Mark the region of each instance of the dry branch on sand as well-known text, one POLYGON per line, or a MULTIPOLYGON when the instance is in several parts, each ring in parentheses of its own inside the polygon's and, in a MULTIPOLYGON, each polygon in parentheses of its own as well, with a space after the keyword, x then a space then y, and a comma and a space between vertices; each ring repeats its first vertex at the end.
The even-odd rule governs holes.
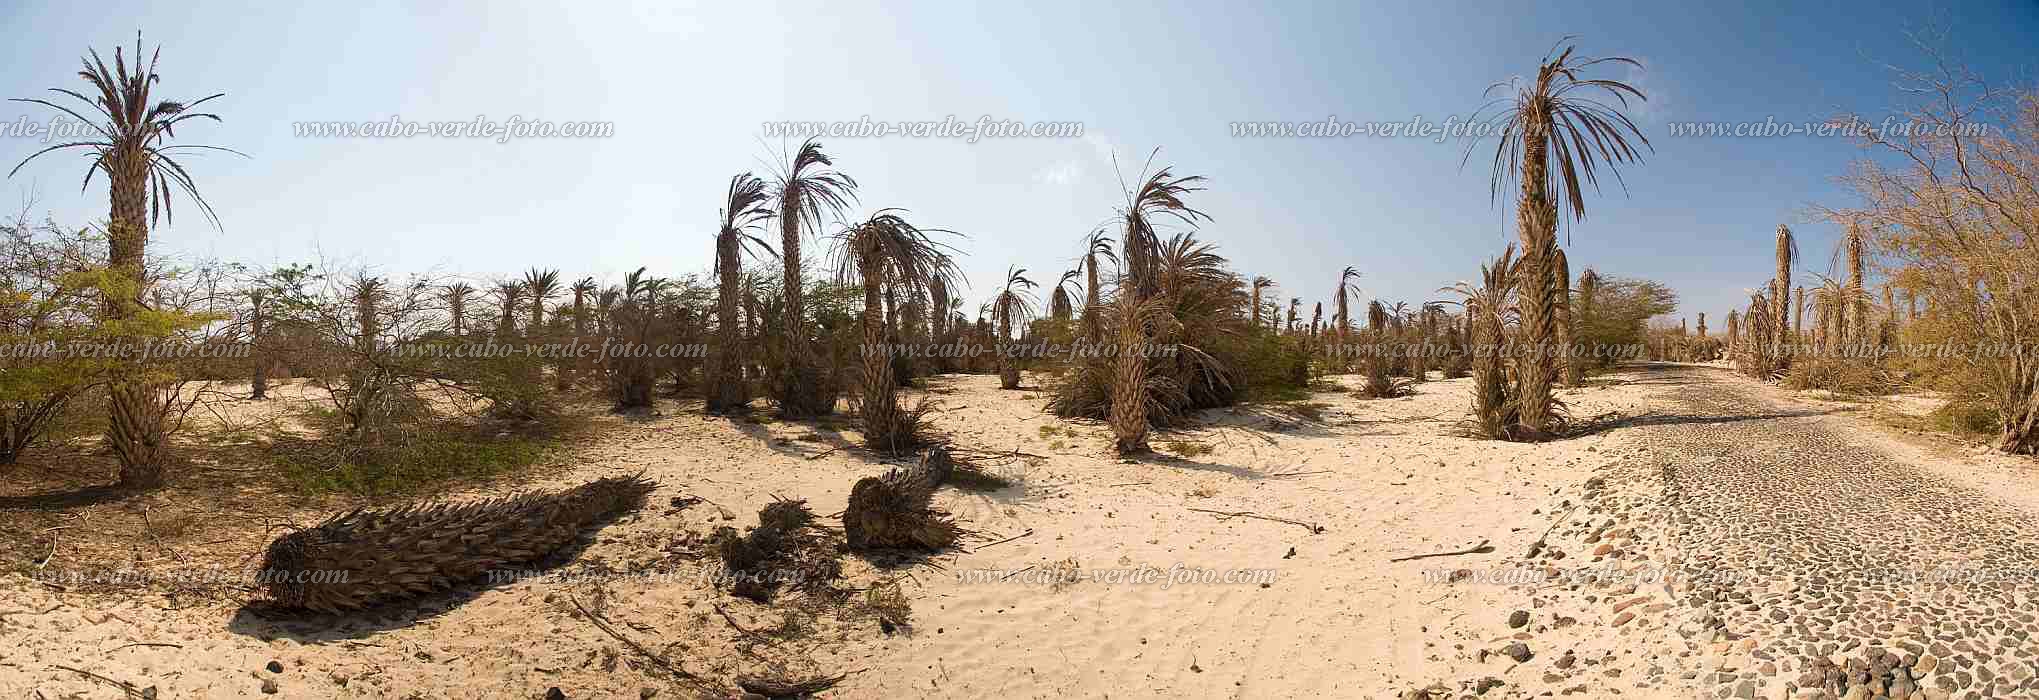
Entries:
POLYGON ((448 588, 510 564, 536 561, 579 538, 583 532, 640 507, 657 484, 637 476, 605 478, 562 491, 544 491, 464 503, 416 503, 388 509, 358 509, 333 517, 317 526, 286 534, 268 545, 261 568, 270 598, 283 605, 333 613, 370 606, 448 588))

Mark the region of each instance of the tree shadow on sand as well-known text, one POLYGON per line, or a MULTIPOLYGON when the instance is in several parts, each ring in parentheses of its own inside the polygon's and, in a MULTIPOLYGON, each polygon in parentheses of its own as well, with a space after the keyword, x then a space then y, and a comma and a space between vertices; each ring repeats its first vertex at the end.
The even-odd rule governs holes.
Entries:
POLYGON ((1571 427, 1561 435, 1559 439, 1578 437, 1611 431, 1619 428, 1676 425, 1705 425, 1832 415, 1841 412, 1833 409, 1824 410, 1778 411, 1733 414, 1649 413, 1632 416, 1613 415, 1598 417, 1581 422, 1571 427))
POLYGON ((92 506, 115 502, 146 493, 145 491, 110 484, 86 486, 71 489, 23 495, 0 497, 0 511, 13 510, 47 512, 92 506))

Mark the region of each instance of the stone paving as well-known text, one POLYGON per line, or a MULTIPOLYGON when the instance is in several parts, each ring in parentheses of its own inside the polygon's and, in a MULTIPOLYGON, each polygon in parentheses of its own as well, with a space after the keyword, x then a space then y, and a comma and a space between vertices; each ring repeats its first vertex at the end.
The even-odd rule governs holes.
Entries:
POLYGON ((1809 410, 1778 407, 1761 398, 1755 386, 1716 369, 1663 368, 1650 380, 1690 385, 1672 393, 1683 405, 1638 420, 1645 448, 1630 468, 1661 481, 1661 501, 1649 509, 1654 541, 1678 575, 1667 579, 1675 613, 1694 623, 1678 627, 1690 645, 1739 644, 1757 667, 1721 670, 1695 680, 1722 697, 1830 697, 2039 698, 2038 590, 2039 524, 2028 513, 1899 461, 1809 410))

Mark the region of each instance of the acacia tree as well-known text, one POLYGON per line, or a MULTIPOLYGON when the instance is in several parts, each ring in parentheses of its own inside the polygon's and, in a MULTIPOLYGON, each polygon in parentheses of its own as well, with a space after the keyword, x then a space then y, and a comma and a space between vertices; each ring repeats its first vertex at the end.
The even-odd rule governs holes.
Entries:
POLYGON ((833 387, 825 387, 815 363, 806 328, 801 251, 803 227, 818 227, 824 214, 837 215, 855 199, 856 180, 833 169, 831 160, 813 139, 804 142, 782 168, 774 185, 781 235, 780 255, 784 271, 781 318, 783 368, 773 388, 782 414, 788 417, 808 417, 832 412, 835 399, 833 387))
POLYGON ((749 402, 748 386, 741 375, 740 364, 741 330, 736 317, 741 296, 742 258, 745 248, 759 248, 769 253, 773 252, 771 246, 755 234, 772 215, 764 182, 749 172, 732 177, 726 195, 715 240, 715 255, 718 287, 717 302, 717 347, 709 369, 706 411, 710 413, 723 413, 743 409, 749 402))
MULTIPOLYGON (((1540 439, 1549 435, 1555 421, 1555 399, 1552 392, 1557 367, 1551 342, 1559 335, 1556 307, 1563 291, 1552 271, 1558 247, 1556 233, 1561 209, 1581 221, 1587 212, 1581 182, 1597 187, 1597 169, 1603 165, 1619 177, 1617 166, 1641 161, 1636 145, 1650 146, 1640 129, 1622 113, 1630 98, 1647 99, 1640 90, 1622 81, 1582 78, 1584 72, 1602 64, 1642 68, 1640 63, 1630 58, 1573 58, 1574 47, 1561 40, 1562 52, 1542 61, 1534 81, 1524 85, 1515 79, 1491 86, 1486 93, 1511 89, 1514 94, 1488 102, 1478 113, 1494 112, 1484 133, 1499 134, 1490 171, 1491 194, 1496 200, 1512 180, 1520 183, 1515 222, 1522 247, 1517 305, 1523 351, 1516 368, 1521 438, 1540 439), (1586 95, 1595 92, 1613 98, 1614 105, 1586 95)), ((1465 157, 1469 158, 1476 142, 1468 145, 1465 157)))
MULTIPOLYGON (((1896 117, 1921 127, 1894 134, 1872 129, 1854 130, 1867 148, 1889 158, 1863 158, 1844 179, 1866 204, 1860 209, 1833 213, 1844 221, 1859 222, 1857 236, 1874 235, 1877 253, 1890 261, 1900 279, 1925 299, 1925 312, 1905 333, 1937 343, 1977 349, 1934 362, 1926 367, 1959 398, 1995 414, 1997 432, 1994 448, 2007 453, 2039 453, 2039 312, 2039 188, 2039 89, 1993 90, 1979 78, 1942 60, 1938 73, 1906 74, 1898 87, 1921 98, 1896 117)), ((1850 262, 1849 302, 1840 306, 1866 326, 1865 304, 1854 276, 1859 263, 1850 262)), ((1869 120, 1850 116, 1858 126, 1869 120)))
MULTIPOLYGON (((88 139, 52 145, 28 155, 10 174, 41 155, 62 150, 86 148, 91 154, 85 182, 88 187, 95 173, 107 176, 109 199, 107 264, 112 276, 103 303, 103 322, 131 344, 163 325, 140 303, 150 287, 143 267, 150 226, 157 222, 172 223, 173 188, 189 197, 217 229, 217 216, 175 154, 207 149, 239 154, 227 148, 192 144, 168 144, 176 126, 191 119, 221 120, 214 114, 196 111, 198 106, 224 95, 220 92, 189 102, 153 99, 152 89, 160 79, 156 71, 159 49, 142 63, 143 46, 138 32, 133 64, 119 47, 111 68, 91 49, 79 74, 91 87, 91 96, 60 87, 50 91, 83 102, 97 113, 94 118, 51 101, 35 98, 15 99, 55 109, 89 126, 94 133, 88 139)), ((105 438, 119 461, 121 487, 149 487, 161 483, 168 444, 167 418, 173 409, 175 385, 160 371, 121 362, 108 380, 110 418, 105 438)))

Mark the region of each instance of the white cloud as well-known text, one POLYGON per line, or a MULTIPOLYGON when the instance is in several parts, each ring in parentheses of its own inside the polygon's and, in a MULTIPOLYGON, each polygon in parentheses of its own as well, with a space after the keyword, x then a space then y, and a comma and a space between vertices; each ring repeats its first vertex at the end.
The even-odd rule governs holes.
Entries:
POLYGON ((1073 160, 1065 160, 1050 165, 1035 173, 1032 178, 1034 182, 1055 185, 1070 185, 1082 180, 1085 170, 1081 163, 1073 160))

